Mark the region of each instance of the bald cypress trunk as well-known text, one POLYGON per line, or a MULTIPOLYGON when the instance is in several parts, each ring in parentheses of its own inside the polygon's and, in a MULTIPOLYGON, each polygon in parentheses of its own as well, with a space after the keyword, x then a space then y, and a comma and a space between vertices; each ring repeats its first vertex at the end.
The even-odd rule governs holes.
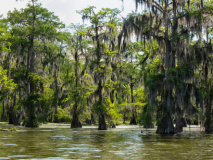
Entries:
MULTIPOLYGON (((132 105, 131 116, 130 124, 132 125, 136 125, 137 124, 135 114, 135 108, 133 107, 136 107, 132 105)), ((131 93, 131 103, 135 102, 134 101, 133 92, 133 87, 134 85, 132 79, 132 75, 131 77, 131 81, 130 85, 131 93)))
POLYGON ((2 104, 2 110, 1 121, 5 122, 6 121, 7 121, 6 113, 5 102, 3 99, 2 104))
POLYGON ((78 76, 78 53, 76 50, 75 55, 75 97, 74 95, 75 101, 73 115, 72 121, 71 124, 71 128, 82 128, 82 126, 79 120, 78 107, 78 95, 79 97, 78 92, 78 79, 79 81, 78 76))
MULTIPOLYGON (((205 126, 205 132, 213 132, 213 112, 212 105, 211 96, 210 98, 211 93, 209 93, 208 93, 204 99, 205 113, 205 118, 206 118, 204 126, 205 126)), ((208 68, 208 63, 207 61, 205 68, 205 80, 207 84, 209 74, 207 73, 209 73, 208 68)), ((207 87, 206 89, 210 92, 211 88, 210 89, 211 84, 209 84, 205 87, 207 87)))
POLYGON ((99 115, 99 125, 98 130, 107 130, 107 126, 105 120, 105 115, 103 113, 99 115))
MULTIPOLYGON (((100 110, 99 117, 99 125, 98 130, 107 130, 107 126, 105 120, 105 116, 103 112, 101 111, 100 110)), ((103 101, 102 92, 102 86, 101 79, 99 79, 98 87, 99 99, 99 105, 102 105, 102 99, 103 101)))
POLYGON ((54 105, 53 103, 55 111, 54 116, 54 123, 59 123, 59 120, 57 115, 58 113, 58 95, 59 89, 58 88, 57 73, 57 65, 55 65, 55 71, 54 75, 55 83, 55 92, 54 97, 55 95, 54 100, 54 105))
MULTIPOLYGON (((173 88, 173 84, 167 81, 172 75, 167 71, 170 69, 174 67, 175 67, 175 52, 172 52, 171 45, 171 43, 169 35, 169 15, 168 11, 169 7, 169 1, 167 0, 165 0, 165 8, 163 12, 164 22, 165 27, 164 38, 166 51, 165 60, 165 79, 166 81, 164 83, 163 104, 165 113, 161 120, 160 124, 159 124, 156 132, 160 134, 174 134, 175 132, 175 130, 171 116, 172 112, 172 108, 175 103, 174 104, 174 100, 172 97, 173 88)), ((172 27, 172 37, 175 36, 177 29, 176 9, 176 1, 174 0, 173 3, 173 19, 174 23, 172 27)))
POLYGON ((35 10, 34 0, 32 0, 32 3, 34 8, 33 12, 32 27, 32 32, 30 38, 29 55, 29 70, 28 75, 29 81, 28 79, 29 91, 27 109, 27 115, 25 127, 38 127, 38 124, 35 113, 35 103, 32 98, 34 97, 35 85, 33 81, 33 78, 31 74, 34 73, 35 54, 34 46, 35 28, 36 15, 35 10))
MULTIPOLYGON (((97 46, 96 47, 96 51, 97 63, 97 67, 100 68, 101 64, 101 52, 100 43, 98 31, 98 25, 96 22, 95 26, 96 42, 97 46)), ((103 99, 102 92, 103 88, 102 83, 103 73, 100 73, 99 71, 98 76, 98 88, 97 88, 99 100, 98 99, 98 103, 101 107, 103 99)), ((99 111, 99 125, 98 129, 101 130, 107 130, 107 126, 105 120, 105 116, 103 112, 101 111, 99 111)))

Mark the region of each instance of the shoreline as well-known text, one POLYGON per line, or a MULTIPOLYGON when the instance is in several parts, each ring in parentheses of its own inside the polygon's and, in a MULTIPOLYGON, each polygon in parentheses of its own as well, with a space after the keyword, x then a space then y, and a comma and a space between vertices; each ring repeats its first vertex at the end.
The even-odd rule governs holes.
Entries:
MULTIPOLYGON (((25 131, 36 130, 57 129, 71 129, 70 126, 70 124, 58 123, 52 123, 42 124, 37 128, 27 128, 23 126, 17 126, 10 124, 8 124, 4 122, 0 122, 0 128, 4 129, 8 129, 15 128, 18 130, 16 131, 25 131)), ((108 128, 108 130, 119 130, 128 129, 126 130, 132 129, 141 130, 142 132, 149 131, 153 132, 156 131, 157 127, 156 125, 154 128, 143 128, 143 126, 138 125, 120 124, 122 125, 117 125, 116 128, 108 128)), ((183 127, 183 132, 188 131, 195 131, 204 132, 205 130, 205 128, 200 126, 201 125, 188 125, 187 127, 183 127)), ((82 125, 82 128, 77 128, 80 129, 98 129, 98 125, 82 125)), ((71 130, 75 130, 77 129, 73 129, 71 130)))

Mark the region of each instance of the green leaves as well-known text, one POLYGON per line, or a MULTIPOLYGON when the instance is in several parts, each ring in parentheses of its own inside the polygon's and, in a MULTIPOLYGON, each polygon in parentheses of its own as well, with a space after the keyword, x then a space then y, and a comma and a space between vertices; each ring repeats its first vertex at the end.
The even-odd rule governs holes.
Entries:
POLYGON ((13 82, 13 79, 9 79, 7 75, 7 70, 3 70, 3 69, 0 65, 0 99, 1 101, 3 97, 6 96, 10 96, 10 91, 14 90, 17 85, 17 84, 13 82))

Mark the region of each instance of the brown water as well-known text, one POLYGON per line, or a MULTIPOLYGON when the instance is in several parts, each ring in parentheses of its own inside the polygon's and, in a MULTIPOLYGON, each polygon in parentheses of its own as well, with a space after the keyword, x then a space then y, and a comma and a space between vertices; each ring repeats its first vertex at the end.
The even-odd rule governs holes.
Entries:
POLYGON ((201 160, 213 159, 213 134, 206 134, 199 131, 187 130, 178 135, 170 136, 162 136, 158 135, 153 131, 147 131, 145 130, 141 133, 142 128, 135 126, 131 128, 128 127, 113 129, 106 131, 99 131, 95 128, 70 129, 68 125, 53 126, 45 125, 38 129, 28 129, 24 131, 25 128, 18 128, 23 131, 13 132, 0 132, 0 159, 93 159, 91 160, 100 159, 124 159, 128 160, 133 159, 141 159, 184 160, 201 160))

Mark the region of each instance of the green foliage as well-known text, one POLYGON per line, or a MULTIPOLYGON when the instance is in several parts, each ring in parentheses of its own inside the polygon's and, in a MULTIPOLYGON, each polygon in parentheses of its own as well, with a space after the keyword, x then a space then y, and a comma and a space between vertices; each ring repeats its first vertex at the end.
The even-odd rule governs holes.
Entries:
POLYGON ((10 129, 4 128, 0 128, 0 131, 11 131, 12 132, 17 131, 17 128, 15 127, 10 129))
POLYGON ((17 84, 13 82, 13 79, 9 79, 7 75, 7 70, 3 70, 3 69, 0 65, 0 99, 3 100, 1 99, 8 96, 9 98, 10 96, 10 92, 15 89, 15 88, 17 85, 17 84))
MULTIPOLYGON (((161 121, 168 109, 172 116, 176 116, 176 106, 179 105, 186 116, 191 105, 197 104, 201 113, 202 102, 212 102, 213 92, 212 86, 213 80, 211 75, 212 69, 212 46, 211 41, 213 33, 211 22, 213 11, 213 1, 203 1, 203 7, 200 0, 191 0, 189 8, 188 3, 180 3, 176 9, 169 3, 172 7, 166 8, 157 2, 147 5, 148 8, 140 13, 130 13, 124 21, 124 27, 117 15, 121 12, 117 9, 104 8, 96 12, 94 5, 77 12, 82 15, 83 20, 90 20, 90 26, 70 24, 71 32, 62 30, 65 26, 60 22, 59 18, 36 2, 32 0, 25 9, 9 11, 6 19, 0 21, 0 100, 5 100, 5 106, 11 106, 11 110, 23 111, 26 115, 25 121, 32 121, 34 127, 41 122, 51 121, 53 115, 61 122, 71 121, 71 114, 76 113, 82 119, 92 119, 91 114, 105 115, 109 122, 124 119, 130 119, 132 114, 139 115, 139 123, 149 128, 153 122, 153 116, 157 116, 157 124, 162 125, 161 121), (138 42, 127 42, 131 39, 130 34, 134 32, 137 36, 138 42), (157 102, 156 109, 151 105, 157 102), (205 32, 206 40, 201 38, 205 32), (193 38, 197 34, 198 40, 193 38), (118 42, 119 38, 124 42, 118 42)), ((143 1, 136 1, 137 5, 143 1)))
POLYGON ((165 74, 161 74, 160 73, 156 74, 149 74, 146 78, 145 84, 149 89, 151 91, 155 90, 159 87, 160 87, 161 82, 163 81, 164 75, 165 74))
POLYGON ((7 31, 7 27, 1 20, 0 23, 0 52, 7 52, 7 53, 11 51, 10 49, 11 43, 7 40, 12 37, 11 36, 10 32, 7 31))
POLYGON ((58 108, 58 113, 56 115, 57 119, 58 117, 59 122, 71 122, 70 110, 68 108, 62 109, 63 108, 58 108))

